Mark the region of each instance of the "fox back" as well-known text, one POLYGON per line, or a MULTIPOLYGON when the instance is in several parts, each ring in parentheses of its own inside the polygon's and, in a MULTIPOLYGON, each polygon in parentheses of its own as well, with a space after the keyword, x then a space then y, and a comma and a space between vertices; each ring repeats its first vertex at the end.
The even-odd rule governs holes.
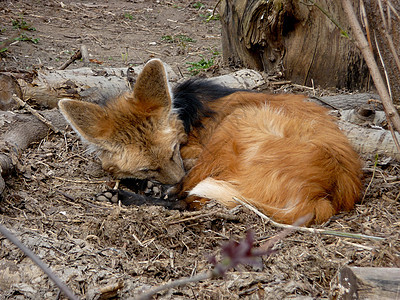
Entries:
POLYGON ((357 155, 325 109, 306 100, 304 96, 288 95, 271 95, 231 89, 219 86, 203 80, 190 80, 177 86, 171 95, 163 65, 159 60, 151 60, 139 76, 133 91, 108 102, 103 106, 72 100, 62 100, 59 104, 60 109, 75 130, 97 150, 104 168, 121 178, 130 177, 156 180, 165 184, 176 184, 176 192, 196 209, 212 198, 229 207, 237 206, 236 197, 248 202, 279 222, 292 223, 302 216, 312 215, 308 223, 322 223, 339 211, 352 209, 359 196, 361 185, 361 165, 357 155))

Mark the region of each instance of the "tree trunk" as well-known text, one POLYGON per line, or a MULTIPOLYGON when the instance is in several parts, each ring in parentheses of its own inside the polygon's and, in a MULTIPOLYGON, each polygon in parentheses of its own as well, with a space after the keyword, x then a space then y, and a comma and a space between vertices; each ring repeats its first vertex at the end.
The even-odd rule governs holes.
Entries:
MULTIPOLYGON (((343 13, 341 2, 337 0, 319 0, 317 5, 309 0, 272 0, 268 1, 250 0, 223 0, 221 12, 223 53, 225 61, 268 72, 282 71, 287 79, 303 85, 314 85, 324 87, 331 87, 364 90, 368 87, 369 81, 368 69, 359 51, 351 40, 345 37, 334 21, 344 30, 348 30, 346 17, 343 13)), ((353 0, 356 11, 360 1, 353 0)))

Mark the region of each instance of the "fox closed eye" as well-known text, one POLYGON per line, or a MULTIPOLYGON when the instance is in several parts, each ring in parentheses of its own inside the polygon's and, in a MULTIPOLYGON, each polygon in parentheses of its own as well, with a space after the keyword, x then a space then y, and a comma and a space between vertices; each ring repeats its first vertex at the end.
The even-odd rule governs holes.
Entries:
POLYGON ((148 173, 149 172, 159 172, 161 168, 157 167, 159 168, 147 168, 146 167, 138 169, 138 172, 148 173))

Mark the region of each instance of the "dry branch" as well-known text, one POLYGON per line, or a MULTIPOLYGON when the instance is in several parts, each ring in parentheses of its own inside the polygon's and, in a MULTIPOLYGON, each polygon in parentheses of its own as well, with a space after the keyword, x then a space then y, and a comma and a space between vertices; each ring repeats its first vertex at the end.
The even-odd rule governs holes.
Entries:
POLYGON ((396 131, 400 133, 400 119, 399 115, 392 102, 389 95, 388 90, 380 73, 372 52, 370 48, 358 21, 353 8, 349 0, 342 0, 344 10, 347 15, 350 25, 353 31, 354 38, 356 39, 358 47, 362 53, 370 71, 372 77, 381 99, 388 119, 393 125, 396 131))
POLYGON ((314 234, 329 235, 340 237, 359 239, 363 239, 380 241, 384 240, 384 238, 366 235, 360 234, 356 234, 322 229, 303 227, 298 226, 279 223, 274 221, 270 218, 248 203, 238 198, 234 197, 235 201, 247 208, 262 218, 270 223, 274 226, 280 228, 288 229, 297 231, 310 233, 314 234))
POLYGON ((38 266, 39 266, 42 271, 51 279, 70 300, 78 300, 78 299, 69 287, 65 285, 65 283, 60 280, 43 261, 28 248, 17 239, 10 231, 0 224, 0 233, 5 236, 8 240, 14 244, 38 266))
POLYGON ((60 132, 57 128, 53 126, 51 122, 50 122, 34 109, 29 105, 18 97, 19 96, 13 95, 13 100, 14 100, 22 107, 26 108, 31 114, 35 116, 42 122, 46 125, 52 130, 56 133, 58 133, 60 132))
POLYGON ((59 69, 61 70, 65 70, 68 66, 74 62, 74 61, 82 58, 82 55, 80 50, 79 50, 71 56, 59 69))

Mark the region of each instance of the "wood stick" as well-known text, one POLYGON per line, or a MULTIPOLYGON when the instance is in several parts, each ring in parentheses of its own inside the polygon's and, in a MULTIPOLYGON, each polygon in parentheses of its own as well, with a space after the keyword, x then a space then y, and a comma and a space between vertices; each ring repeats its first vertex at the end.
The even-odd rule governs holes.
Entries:
POLYGON ((355 234, 330 230, 302 227, 291 225, 279 223, 274 221, 270 218, 258 210, 250 204, 238 198, 233 197, 234 200, 252 211, 258 215, 262 218, 266 220, 276 227, 280 228, 291 229, 298 231, 311 233, 315 234, 330 235, 341 237, 360 239, 364 239, 380 241, 385 240, 384 238, 359 234, 355 234))
POLYGON ((207 271, 209 272, 201 273, 192 277, 189 277, 176 280, 160 286, 157 286, 141 294, 137 297, 136 296, 136 300, 140 300, 151 299, 152 296, 162 291, 184 285, 187 285, 188 283, 201 281, 212 278, 213 277, 213 273, 211 271, 207 271))
POLYGON ((69 287, 65 285, 65 283, 60 280, 43 261, 28 248, 20 242, 18 238, 2 225, 0 223, 0 233, 5 236, 8 240, 17 246, 22 251, 52 280, 69 299, 74 300, 78 300, 78 299, 69 287))
POLYGON ((75 54, 70 57, 59 69, 61 70, 65 70, 68 66, 74 62, 74 61, 82 58, 82 54, 80 50, 78 50, 75 54))
POLYGON ((354 36, 358 47, 362 53, 367 64, 374 82, 379 94, 385 110, 388 119, 393 125, 396 131, 400 132, 400 117, 397 111, 394 107, 392 102, 389 96, 388 91, 381 75, 373 54, 370 48, 355 14, 353 7, 349 0, 342 0, 342 4, 345 12, 349 20, 349 23, 353 31, 354 36))
POLYGON ((89 65, 90 63, 88 51, 87 47, 84 45, 82 45, 80 49, 81 54, 83 62, 85 67, 89 65))
POLYGON ((28 104, 24 101, 14 94, 12 98, 15 101, 20 105, 23 107, 25 107, 29 112, 35 116, 42 122, 46 125, 52 130, 56 133, 60 133, 62 131, 58 129, 52 124, 52 123, 45 118, 28 104))

